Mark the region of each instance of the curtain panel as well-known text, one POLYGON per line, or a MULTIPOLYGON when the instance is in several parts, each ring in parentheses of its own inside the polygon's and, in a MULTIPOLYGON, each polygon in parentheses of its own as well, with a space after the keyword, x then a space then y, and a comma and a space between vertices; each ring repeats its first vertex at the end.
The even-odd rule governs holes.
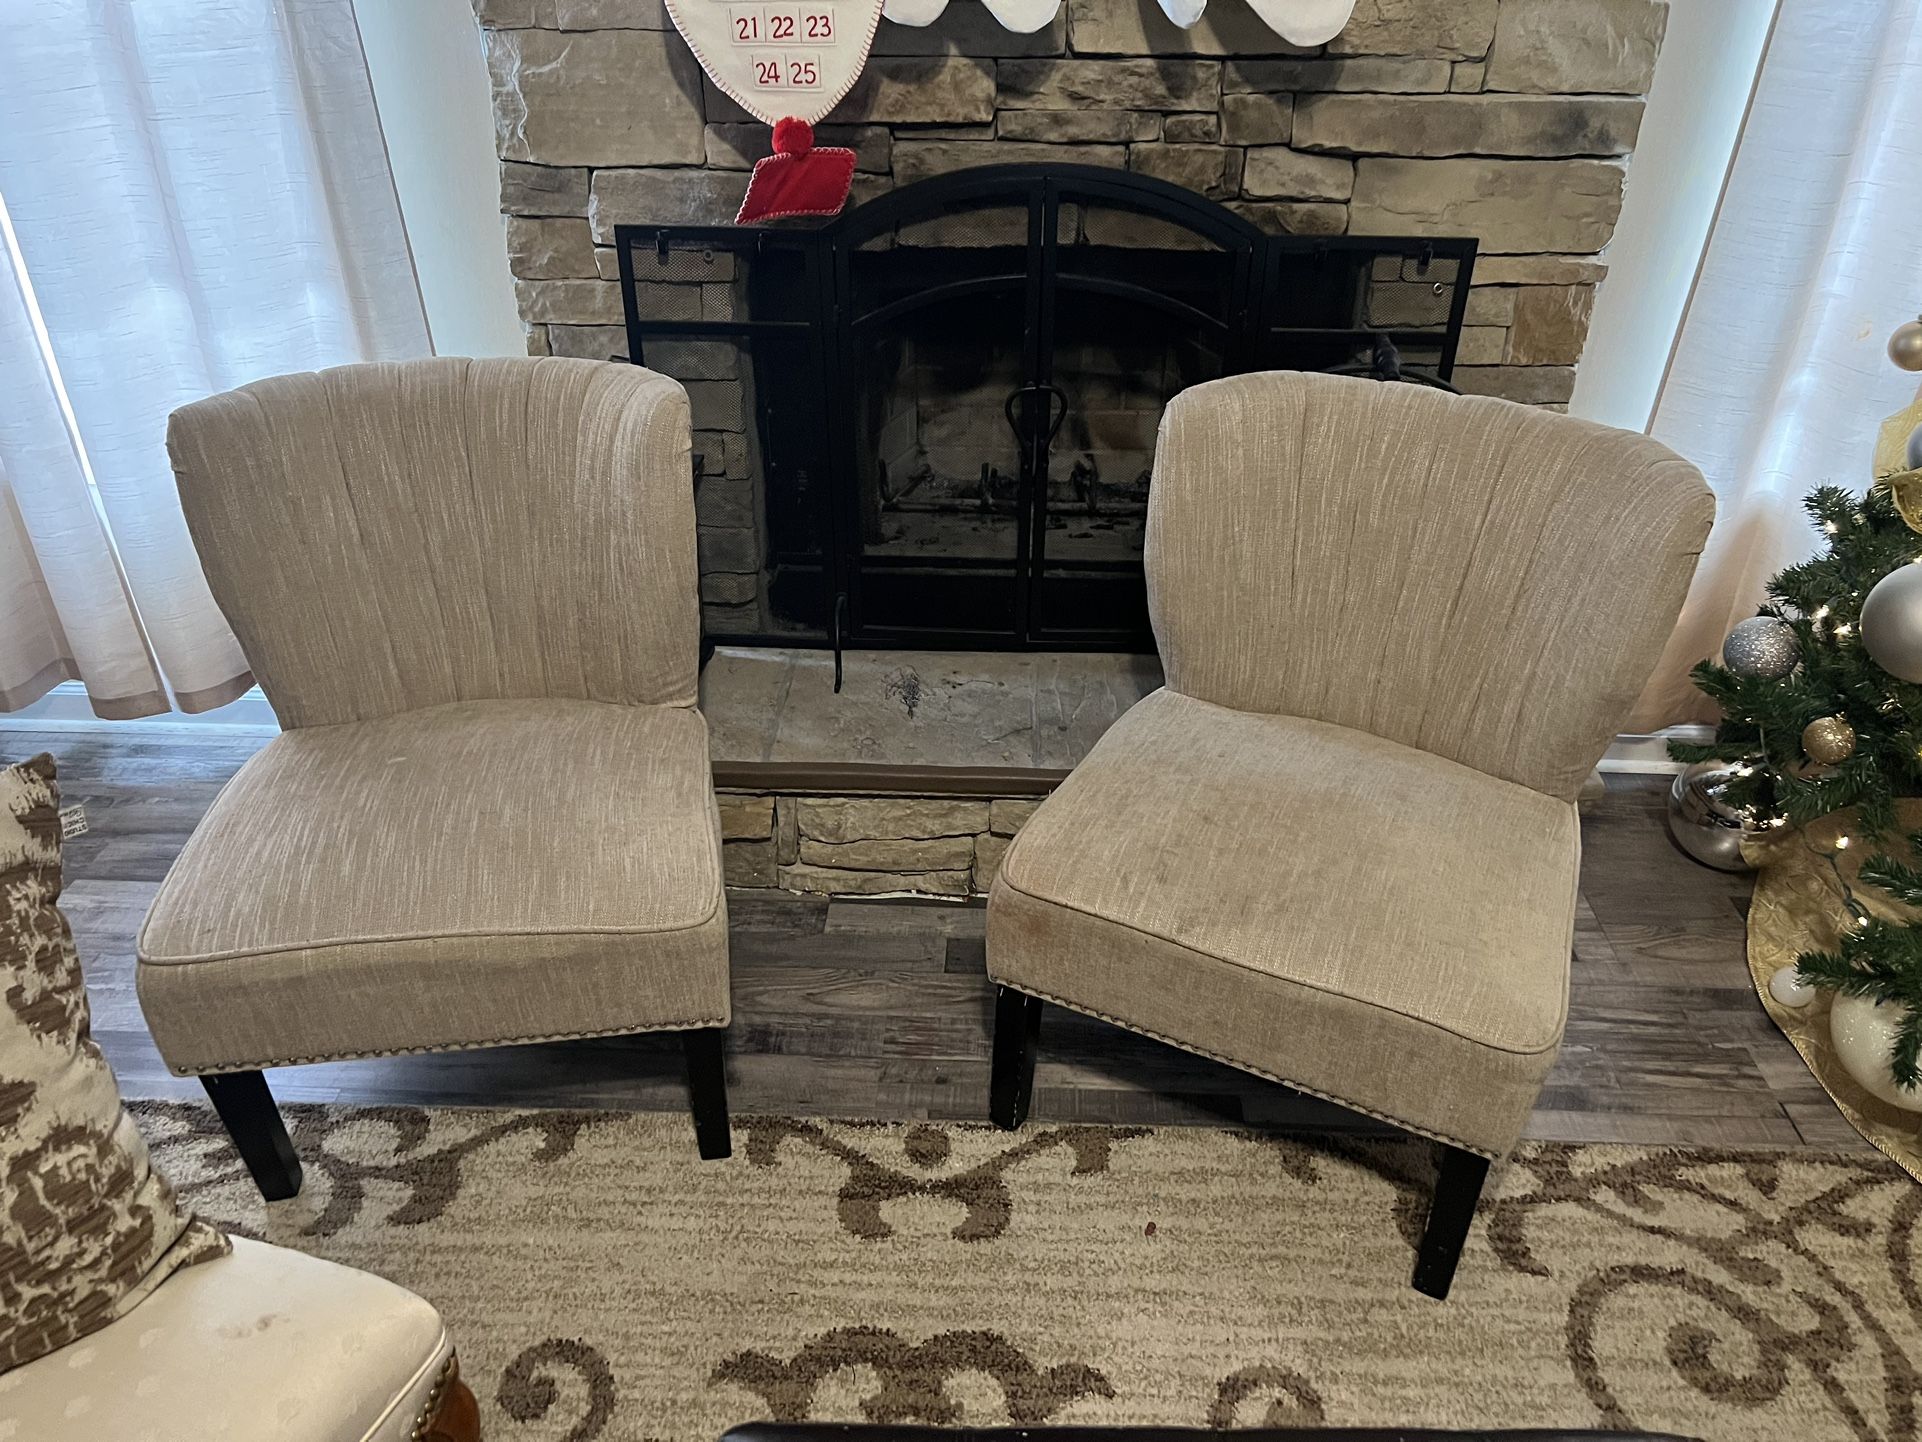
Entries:
POLYGON ((243 655, 209 594, 178 505, 163 442, 168 413, 185 402, 271 374, 431 353, 429 336, 350 0, 39 0, 1 5, 7 38, 0 54, 0 360, 7 402, 0 410, 0 710, 23 706, 63 679, 82 680, 99 715, 116 718, 220 706, 252 684, 243 655))
POLYGON ((1889 333, 1922 310, 1922 0, 1784 0, 1650 432, 1701 467, 1716 493, 1719 513, 1680 622, 1630 724, 1637 732, 1714 717, 1715 709, 1687 680, 1698 661, 1716 656, 1730 627, 1754 613, 1773 574, 1817 549, 1799 501, 1819 483, 1867 489, 1880 422, 1912 399, 1916 379, 1891 365, 1884 348, 1889 333))

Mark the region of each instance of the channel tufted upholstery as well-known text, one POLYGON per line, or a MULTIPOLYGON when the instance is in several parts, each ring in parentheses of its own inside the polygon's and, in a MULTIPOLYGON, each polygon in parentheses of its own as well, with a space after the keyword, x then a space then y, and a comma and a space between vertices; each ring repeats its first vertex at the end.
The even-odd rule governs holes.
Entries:
POLYGON ((699 628, 688 399, 676 381, 640 368, 570 359, 445 359, 343 367, 264 380, 178 410, 167 435, 184 510, 208 580, 283 728, 360 721, 451 702, 535 698, 692 707, 697 699, 699 628))
POLYGON ((211 808, 157 894, 139 943, 139 992, 159 1049, 175 1071, 206 1074, 346 1056, 726 1024, 730 1007, 719 837, 704 722, 695 708, 699 621, 687 395, 676 382, 636 367, 549 358, 366 364, 260 382, 177 411, 168 434, 184 509, 210 583, 285 731, 247 764, 211 808))
POLYGON ((1196 386, 1167 408, 1159 440, 1147 545, 1150 609, 1170 689, 1233 709, 1322 720, 1414 747, 1569 801, 1615 735, 1668 636, 1713 516, 1713 500, 1697 470, 1655 441, 1540 410, 1406 385, 1270 372, 1196 386))
POLYGON ((1147 525, 1148 594, 1168 685, 1124 715, 1014 840, 991 893, 987 968, 998 983, 1200 1051, 1491 1158, 1518 1138, 1562 1037, 1580 847, 1573 800, 1637 695, 1672 625, 1712 520, 1712 498, 1697 471, 1652 440, 1497 401, 1454 397, 1412 386, 1278 372, 1212 382, 1180 394, 1164 413, 1147 525))

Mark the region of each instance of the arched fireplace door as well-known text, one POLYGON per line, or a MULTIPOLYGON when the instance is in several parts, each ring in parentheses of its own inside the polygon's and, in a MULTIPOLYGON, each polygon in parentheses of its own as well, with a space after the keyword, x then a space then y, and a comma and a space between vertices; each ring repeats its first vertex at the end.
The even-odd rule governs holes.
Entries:
POLYGON ((629 357, 683 381, 693 402, 704 624, 710 642, 908 648, 1151 650, 1142 562, 1143 525, 1160 409, 1182 388, 1249 369, 1393 369, 1445 381, 1453 369, 1476 249, 1473 239, 1269 236, 1230 209, 1161 180, 1094 167, 1014 165, 967 170, 889 192, 815 229, 617 226, 629 357))

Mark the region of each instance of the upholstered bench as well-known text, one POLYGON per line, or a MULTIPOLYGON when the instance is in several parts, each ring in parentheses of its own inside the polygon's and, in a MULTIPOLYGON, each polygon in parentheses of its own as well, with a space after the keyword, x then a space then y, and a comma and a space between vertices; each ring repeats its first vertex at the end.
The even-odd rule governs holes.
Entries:
POLYGON ((0 1437, 36 1442, 96 1442, 100 1439, 138 1439, 143 1442, 475 1442, 479 1435, 477 1404, 460 1378, 452 1343, 435 1309, 422 1299, 378 1277, 267 1244, 234 1237, 231 1255, 181 1269, 122 1319, 0 1377, 0 1437))

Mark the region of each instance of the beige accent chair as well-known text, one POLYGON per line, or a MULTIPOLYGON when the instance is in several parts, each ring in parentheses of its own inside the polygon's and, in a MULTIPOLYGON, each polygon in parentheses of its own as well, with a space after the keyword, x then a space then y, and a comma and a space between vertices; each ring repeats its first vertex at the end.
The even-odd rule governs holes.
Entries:
POLYGON ((168 437, 184 510, 210 584, 284 730, 224 788, 160 887, 138 942, 138 995, 160 1052, 175 1073, 199 1076, 266 1196, 293 1195, 300 1170, 260 1070, 309 1062, 664 1030, 683 1031, 701 1156, 729 1154, 721 1039, 731 1006, 719 827, 704 720, 696 708, 699 619, 688 397, 676 382, 638 367, 548 357, 361 365, 264 381, 181 408, 168 437))
POLYGON ((461 1377, 451 1340, 436 1310, 416 1295, 375 1276, 272 1245, 235 1237, 232 1254, 177 1271, 132 1311, 100 1330, 0 1376, 0 1436, 35 1442, 101 1442, 105 1439, 182 1442, 478 1442, 478 1405, 461 1377))
POLYGON ((1018 1127, 1029 1104, 1041 1001, 1054 1001, 1319 1096, 1445 1144, 1439 1183, 1414 1277, 1418 1289, 1445 1297, 1487 1171, 1518 1139, 1563 1036, 1580 846, 1574 799, 1638 694, 1673 624, 1713 518, 1713 501, 1698 471, 1650 439, 1515 405, 1403 385, 1273 372, 1211 382, 1180 394, 1164 413, 1150 498, 1146 559, 1150 604, 1167 685, 1127 712, 1018 834, 991 892, 986 965, 999 990, 991 1104, 998 1124, 1018 1127))

